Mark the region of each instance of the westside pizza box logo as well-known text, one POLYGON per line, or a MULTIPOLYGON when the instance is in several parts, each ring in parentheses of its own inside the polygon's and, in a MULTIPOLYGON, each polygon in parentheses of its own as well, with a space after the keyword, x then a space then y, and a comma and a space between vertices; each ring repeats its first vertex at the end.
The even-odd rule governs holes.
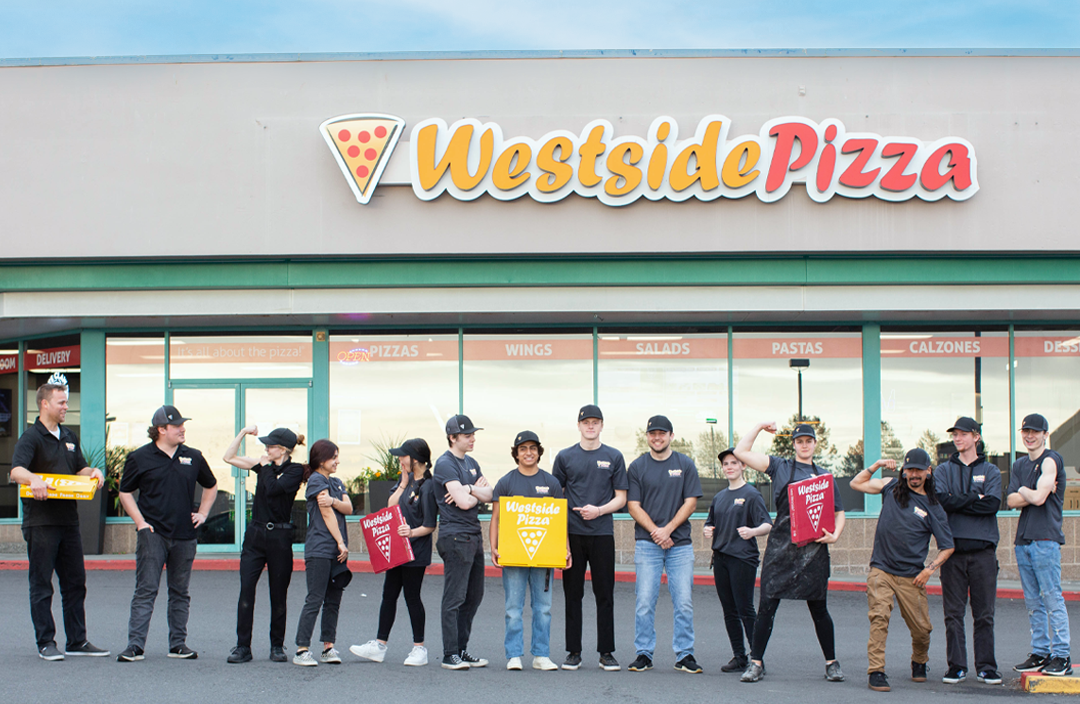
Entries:
POLYGON ((373 572, 380 573, 392 568, 412 561, 414 557, 410 540, 397 534, 398 527, 406 523, 399 506, 395 505, 368 515, 361 519, 361 526, 371 563, 373 572))
POLYGON ((543 498, 499 497, 499 563, 503 566, 566 568, 567 519, 568 509, 566 499, 543 498))
POLYGON ((321 133, 359 203, 365 204, 369 202, 381 176, 404 129, 405 121, 401 118, 388 114, 369 113, 344 115, 328 119, 319 126, 321 133))
MULTIPOLYGON (((97 482, 94 478, 75 475, 38 474, 48 487, 47 499, 63 499, 90 500, 95 496, 97 488, 97 482)), ((32 490, 26 485, 19 485, 19 496, 23 498, 33 498, 32 490)))
POLYGON ((835 519, 833 489, 833 476, 827 473, 804 480, 790 483, 787 488, 790 509, 792 542, 798 545, 804 545, 814 541, 823 536, 826 530, 831 533, 835 530, 835 519))

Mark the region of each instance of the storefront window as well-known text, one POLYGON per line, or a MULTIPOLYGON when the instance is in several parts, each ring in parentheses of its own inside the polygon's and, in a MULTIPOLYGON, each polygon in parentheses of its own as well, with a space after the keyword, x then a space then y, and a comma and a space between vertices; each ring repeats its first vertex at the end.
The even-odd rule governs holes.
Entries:
MULTIPOLYGON (((833 472, 839 481, 846 511, 860 511, 863 507, 863 495, 849 490, 850 478, 860 470, 863 452, 862 345, 860 332, 813 333, 800 332, 735 333, 733 343, 733 373, 734 427, 737 437, 763 421, 775 421, 782 430, 775 436, 761 432, 754 445, 754 450, 779 456, 792 456, 790 432, 799 421, 814 424, 818 435, 818 449, 815 462, 833 472)), ((751 473, 748 479, 759 486, 769 506, 773 510, 771 492, 764 474, 751 473)))
POLYGON ((164 338, 160 335, 148 337, 106 337, 106 427, 108 452, 103 470, 107 470, 110 499, 107 509, 109 516, 123 515, 118 500, 118 483, 127 454, 138 447, 149 442, 146 432, 154 411, 164 403, 164 338))
POLYGON ((175 379, 296 378, 305 378, 312 376, 312 342, 310 336, 223 336, 205 337, 174 334, 169 340, 170 378, 175 379))
POLYGON ((646 421, 653 415, 665 415, 671 420, 674 430, 673 448, 690 456, 698 467, 704 495, 699 501, 697 511, 706 511, 716 491, 725 486, 716 458, 718 452, 728 446, 727 334, 624 334, 602 333, 598 340, 599 404, 605 415, 604 441, 622 451, 628 464, 648 450, 645 434, 646 421))
POLYGON ((1040 413, 1048 419, 1050 431, 1050 447, 1061 454, 1065 464, 1069 488, 1080 487, 1080 474, 1076 471, 1080 464, 1080 330, 1018 331, 1015 335, 1016 428, 1011 429, 1016 435, 1016 449, 1018 457, 1026 452, 1018 431, 1022 418, 1031 413, 1040 413))
POLYGON ((9 481, 9 474, 12 467, 11 460, 18 434, 17 413, 18 378, 18 348, 13 345, 0 349, 0 518, 18 518, 18 487, 9 481))

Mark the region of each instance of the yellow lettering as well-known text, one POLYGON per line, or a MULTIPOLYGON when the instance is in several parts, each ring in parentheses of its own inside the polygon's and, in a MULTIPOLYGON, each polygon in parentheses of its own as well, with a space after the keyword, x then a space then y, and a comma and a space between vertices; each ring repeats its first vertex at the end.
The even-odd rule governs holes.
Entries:
POLYGON ((731 150, 725 159, 722 171, 722 177, 725 185, 732 188, 737 188, 748 184, 760 175, 760 171, 754 169, 760 157, 761 151, 760 145, 753 141, 747 141, 738 145, 731 150), (745 163, 742 161, 745 154, 745 163))
POLYGON ((700 181, 703 190, 708 191, 719 187, 719 178, 716 168, 717 146, 722 125, 721 121, 714 121, 709 123, 704 136, 700 144, 692 144, 686 148, 676 157, 669 175, 669 182, 675 191, 682 191, 689 187, 696 181, 700 181), (694 173, 689 173, 689 161, 692 155, 696 162, 694 173))
POLYGON ((565 163, 572 154, 572 141, 565 137, 555 137, 544 144, 537 153, 537 166, 545 173, 538 178, 537 185, 538 190, 545 193, 550 193, 561 189, 569 182, 573 175, 573 167, 565 163), (556 158, 553 153, 559 148, 560 157, 556 158))
POLYGON ((624 195, 634 190, 640 183, 642 179, 641 170, 634 166, 643 158, 644 150, 641 145, 634 142, 624 142, 613 147, 607 159, 606 165, 609 171, 616 175, 609 178, 605 184, 605 192, 609 195, 615 196, 624 195), (620 179, 624 182, 622 186, 617 186, 620 179), (630 160, 625 160, 628 153, 630 160))
POLYGON ((531 174, 525 171, 532 158, 531 148, 526 143, 517 143, 504 150, 496 161, 492 175, 492 181, 496 188, 503 190, 510 190, 528 181, 531 174))
POLYGON ((435 165, 435 146, 438 129, 437 125, 428 125, 421 129, 417 137, 417 166, 422 190, 432 190, 449 168, 453 184, 463 190, 470 190, 478 185, 484 178, 490 166, 493 153, 494 137, 492 130, 488 129, 480 137, 480 162, 475 176, 469 173, 467 160, 473 133, 473 125, 465 124, 456 129, 441 160, 435 165))
POLYGON ((581 158, 578 175, 579 181, 587 187, 594 186, 601 182, 601 178, 596 172, 596 159, 606 151, 606 146, 602 140, 604 130, 603 126, 595 126, 586 141, 579 149, 579 154, 581 158))

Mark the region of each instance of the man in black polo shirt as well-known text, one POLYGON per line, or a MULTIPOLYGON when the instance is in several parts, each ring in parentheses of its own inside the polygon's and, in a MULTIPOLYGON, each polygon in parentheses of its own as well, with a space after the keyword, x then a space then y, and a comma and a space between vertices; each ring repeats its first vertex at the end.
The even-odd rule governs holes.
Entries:
POLYGON ((134 521, 137 531, 136 564, 136 586, 131 605, 127 648, 117 657, 120 662, 143 660, 146 639, 163 568, 167 566, 169 642, 169 658, 196 659, 198 654, 186 646, 187 625, 190 601, 188 589, 197 540, 196 529, 204 523, 217 495, 216 479, 200 451, 184 445, 186 419, 174 406, 163 406, 154 413, 148 433, 151 442, 132 452, 126 460, 119 490, 121 504, 134 521), (196 483, 203 487, 199 510, 195 512, 193 501, 196 483), (139 494, 137 503, 133 494, 137 489, 139 494))
POLYGON ((84 561, 77 507, 74 499, 47 499, 47 487, 39 474, 75 474, 96 478, 100 490, 104 480, 101 470, 89 467, 81 451, 78 438, 68 428, 61 426, 68 409, 68 389, 64 384, 48 383, 38 388, 36 399, 40 414, 33 425, 22 434, 13 450, 11 482, 30 486, 34 499, 23 499, 23 532, 27 545, 30 606, 39 656, 50 661, 64 660, 65 654, 57 648, 55 638, 56 630, 51 608, 53 591, 52 576, 55 570, 61 592, 66 640, 66 655, 107 656, 110 652, 95 647, 87 641, 84 603, 86 594, 84 561))
POLYGON ((926 682, 931 627, 925 585, 930 577, 954 552, 947 516, 938 502, 934 491, 930 457, 923 449, 911 449, 905 456, 900 479, 871 477, 880 468, 895 469, 896 460, 879 460, 856 475, 851 482, 852 489, 868 494, 881 494, 883 498, 876 531, 867 584, 870 626, 868 657, 869 688, 876 691, 891 691, 885 670, 885 648, 894 596, 912 636, 911 679, 917 682, 926 682), (931 536, 935 538, 939 552, 930 565, 924 567, 931 536))
POLYGON ((620 667, 614 656, 614 606, 615 548, 612 513, 625 506, 628 486, 623 455, 616 449, 601 443, 600 436, 603 426, 603 415, 597 405, 586 405, 579 410, 578 427, 581 434, 580 442, 559 452, 553 464, 552 474, 564 488, 569 505, 568 530, 572 558, 571 566, 562 573, 565 602, 565 640, 568 653, 562 669, 575 670, 581 665, 582 611, 586 568, 590 569, 597 612, 597 646, 600 667, 607 671, 618 671, 620 667))
POLYGON ((981 426, 972 418, 960 417, 948 431, 957 450, 948 460, 935 469, 933 479, 939 502, 948 516, 955 548, 954 556, 942 567, 940 579, 946 630, 946 647, 948 670, 943 678, 943 683, 956 684, 966 677, 968 669, 964 618, 969 595, 973 620, 973 640, 977 680, 987 684, 1002 684, 995 657, 994 626, 998 564, 995 552, 999 538, 997 514, 1001 502, 1002 486, 1000 470, 980 454, 981 426))
POLYGON ((439 529, 436 547, 444 563, 444 590, 442 602, 443 668, 456 670, 487 666, 488 660, 471 656, 467 650, 473 619, 483 598, 485 561, 481 527, 478 516, 480 504, 491 501, 493 492, 476 461, 466 455, 474 449, 476 428, 467 416, 455 415, 448 420, 445 427, 449 448, 436 462, 433 474, 435 492, 439 507, 439 529))

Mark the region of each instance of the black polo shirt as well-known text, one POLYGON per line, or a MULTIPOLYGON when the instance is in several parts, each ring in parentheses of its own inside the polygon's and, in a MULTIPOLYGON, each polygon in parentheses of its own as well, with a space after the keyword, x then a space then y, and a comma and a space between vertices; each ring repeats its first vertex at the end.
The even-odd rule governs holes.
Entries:
MULTIPOLYGON (((25 431, 17 441, 12 458, 12 467, 23 467, 36 474, 51 474, 72 475, 89 466, 81 451, 78 438, 67 427, 59 426, 59 438, 50 433, 38 418, 32 426, 25 431)), ((71 499, 48 499, 41 501, 30 498, 23 498, 23 527, 46 526, 70 526, 79 524, 76 500, 71 499)))
POLYGON ((290 460, 278 465, 271 463, 254 467, 251 471, 257 474, 257 483, 252 508, 252 520, 253 524, 280 523, 290 523, 295 496, 300 487, 303 473, 303 466, 290 460))
POLYGON ((125 493, 139 492, 137 505, 145 520, 153 527, 155 534, 173 540, 191 540, 197 537, 190 515, 196 511, 195 500, 196 483, 207 489, 216 486, 216 478, 199 450, 180 444, 171 458, 151 442, 130 453, 125 463, 119 490, 125 493))

